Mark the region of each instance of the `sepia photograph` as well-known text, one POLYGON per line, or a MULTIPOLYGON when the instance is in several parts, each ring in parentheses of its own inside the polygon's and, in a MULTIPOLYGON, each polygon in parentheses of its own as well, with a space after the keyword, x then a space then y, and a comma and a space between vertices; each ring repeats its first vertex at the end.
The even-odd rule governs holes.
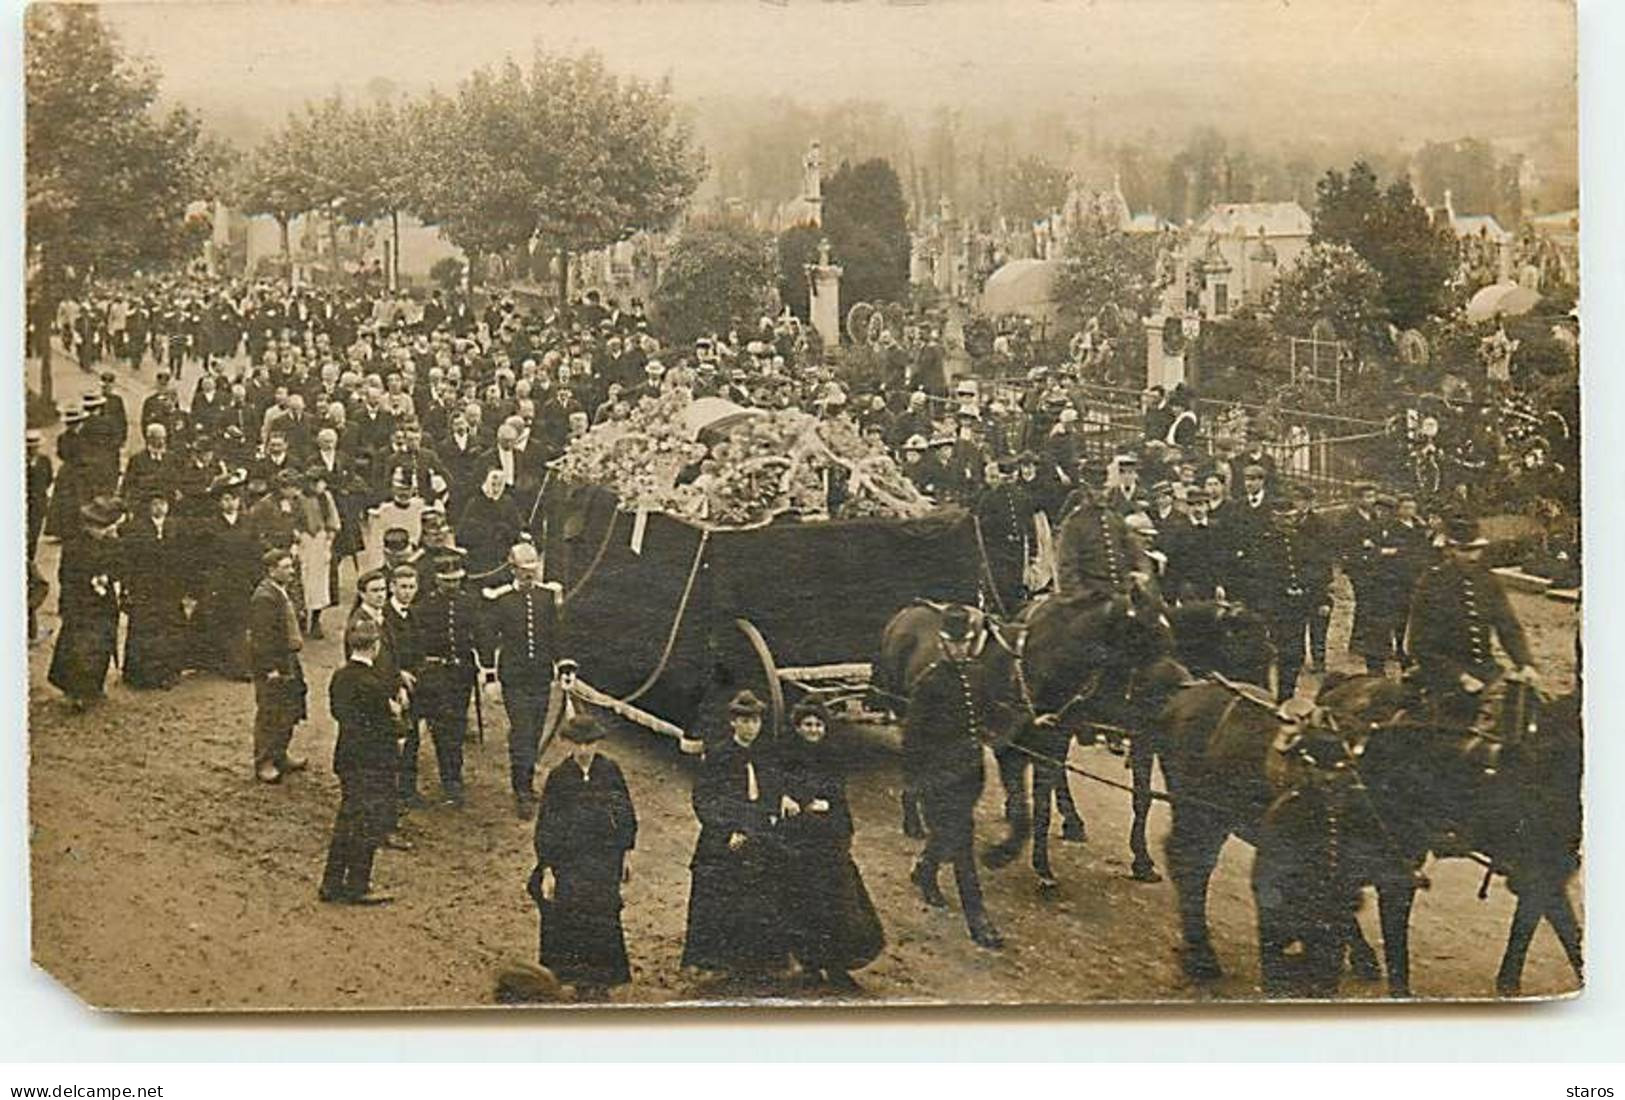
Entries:
POLYGON ((1580 188, 1577 12, 1566 0, 1098 0, 633 0, 284 3, 31 3, 22 23, 25 460, 28 928, 33 963, 87 1006, 126 1014, 362 1010, 1498 1002, 1576 997, 1585 985, 1581 596, 1580 188))

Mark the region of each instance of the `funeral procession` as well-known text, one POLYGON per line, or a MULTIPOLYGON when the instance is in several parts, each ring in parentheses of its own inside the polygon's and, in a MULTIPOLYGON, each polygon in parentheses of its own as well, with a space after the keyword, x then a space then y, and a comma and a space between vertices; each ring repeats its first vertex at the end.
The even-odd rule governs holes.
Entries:
MULTIPOLYGON (((1403 124, 1306 90, 1327 43, 1305 20, 1303 52, 1221 114, 1210 101, 1250 72, 1204 53, 1197 90, 1141 24, 1116 27, 1144 72, 1045 39, 1045 11, 971 12, 983 36, 918 59, 878 43, 805 33, 805 57, 784 52, 802 8, 738 4, 738 26, 690 26, 662 5, 376 10, 324 5, 297 36, 251 8, 188 35, 189 9, 40 3, 26 10, 26 552, 32 958, 90 1006, 173 1011, 557 1005, 982 1004, 1557 997, 1582 988, 1578 192, 1572 71, 1501 70, 1464 44, 1403 124), (1032 58, 978 73, 976 89, 955 82, 956 50, 1032 58), (1519 109, 1481 101, 1487 73, 1519 109)), ((923 12, 876 12, 931 43, 923 12)), ((1402 56, 1370 74, 1403 90, 1402 56)))

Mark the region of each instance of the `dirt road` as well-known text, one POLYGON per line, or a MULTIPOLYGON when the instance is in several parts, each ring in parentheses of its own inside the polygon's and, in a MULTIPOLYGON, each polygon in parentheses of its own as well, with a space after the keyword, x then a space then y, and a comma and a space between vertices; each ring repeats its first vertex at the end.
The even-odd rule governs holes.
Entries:
MULTIPOLYGON (((300 730, 295 746, 313 759, 313 769, 273 788, 250 781, 251 692, 248 686, 189 676, 171 692, 137 693, 116 685, 100 710, 74 716, 43 681, 49 643, 32 652, 31 755, 33 941, 36 961, 94 1005, 145 1010, 489 1005, 495 973, 508 962, 534 958, 536 920, 523 886, 532 864, 529 825, 514 818, 505 791, 505 725, 490 713, 485 743, 469 747, 472 803, 464 811, 436 808, 412 815, 406 828, 417 850, 380 853, 378 879, 400 896, 393 906, 368 911, 322 905, 314 894, 338 792, 329 762, 334 735, 323 693, 338 645, 326 640, 308 649, 314 720, 300 730)), ((1127 878, 1128 796, 1075 778, 1072 786, 1089 821, 1089 842, 1054 847, 1061 888, 1045 896, 1024 864, 985 874, 989 904, 1010 942, 1003 953, 982 952, 969 942, 958 913, 926 910, 905 878, 916 845, 901 835, 896 807, 897 763, 892 730, 862 729, 844 734, 851 758, 857 858, 886 925, 889 948, 861 977, 867 999, 909 1002, 1067 1002, 1255 997, 1253 910, 1247 883, 1250 849, 1232 840, 1215 875, 1211 907, 1216 945, 1230 976, 1215 986, 1194 990, 1182 982, 1173 952, 1177 934, 1171 886, 1138 884, 1127 878)), ((656 734, 617 727, 606 747, 625 767, 642 824, 625 914, 635 982, 615 998, 624 1003, 673 1003, 716 995, 679 972, 690 853, 698 829, 688 802, 688 762, 656 734)), ((1420 996, 1488 995, 1513 903, 1501 883, 1480 903, 1476 867, 1455 860, 1430 869, 1434 887, 1420 897, 1413 922, 1414 986, 1420 996)), ((1568 991, 1573 983, 1554 938, 1543 927, 1530 956, 1526 988, 1537 995, 1568 991)), ((1563 653, 1572 609, 1519 597, 1519 608, 1550 663, 1563 653)), ((1126 778, 1119 759, 1095 748, 1073 752, 1081 767, 1126 778)), ((999 803, 992 773, 979 812, 981 836, 995 835, 999 803)), ((1347 997, 1381 996, 1381 985, 1349 980, 1347 997)), ((1158 806, 1151 832, 1158 855, 1168 813, 1158 806)), ((424 746, 425 776, 433 777, 432 753, 424 746)), ((1373 912, 1362 915, 1376 943, 1373 912)))

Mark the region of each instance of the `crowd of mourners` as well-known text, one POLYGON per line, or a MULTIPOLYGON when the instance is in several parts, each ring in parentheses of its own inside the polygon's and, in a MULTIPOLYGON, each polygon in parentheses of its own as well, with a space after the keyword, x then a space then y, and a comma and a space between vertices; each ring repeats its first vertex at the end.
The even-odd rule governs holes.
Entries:
MULTIPOLYGON (((547 470, 575 437, 670 390, 845 419, 890 449, 924 495, 974 511, 990 574, 989 603, 1007 613, 1066 580, 1065 526, 1081 510, 1118 516, 1170 600, 1238 599, 1265 615, 1278 649, 1277 691, 1292 696, 1305 659, 1323 670, 1337 566, 1353 585, 1355 650, 1374 671, 1411 660, 1404 647, 1409 594, 1450 534, 1428 495, 1363 485, 1334 512, 1279 466, 1280 447, 1256 424, 1215 450, 1193 393, 1150 391, 1135 421, 1096 406, 1073 367, 1035 368, 999 384, 949 376, 940 327, 925 318, 836 369, 793 316, 766 317, 678 348, 663 343, 641 307, 589 293, 561 308, 531 308, 497 294, 481 307, 462 295, 366 293, 257 283, 177 281, 65 304, 51 334, 97 384, 62 413, 52 461, 40 432, 28 433, 29 621, 54 589, 60 615, 48 677, 78 710, 101 703, 114 664, 128 688, 165 690, 195 671, 254 685, 253 776, 272 784, 308 766, 291 743, 309 708, 301 649, 339 629, 347 660, 328 685, 343 796, 319 895, 337 904, 389 901, 370 881, 377 848, 411 849, 400 821, 429 802, 418 764, 424 732, 432 743, 439 801, 464 806, 463 743, 499 701, 509 726, 510 781, 516 814, 535 823, 537 867, 529 888, 543 912, 541 961, 589 993, 629 980, 619 912, 638 824, 624 775, 597 747, 603 729, 569 699, 575 676, 558 588, 544 578, 538 548, 547 470), (572 746, 536 791, 537 756, 555 732, 572 746), (39 574, 38 545, 47 535, 62 545, 55 579, 39 574), (120 395, 137 377, 152 390, 134 409, 120 395)), ((747 693, 733 701, 730 733, 711 748, 693 793, 700 823, 685 961, 699 968, 771 973, 795 959, 804 975, 839 986, 878 955, 885 938, 849 851, 853 825, 842 781, 824 743, 830 717, 814 705, 797 712, 782 751, 753 752, 763 705, 747 693)))

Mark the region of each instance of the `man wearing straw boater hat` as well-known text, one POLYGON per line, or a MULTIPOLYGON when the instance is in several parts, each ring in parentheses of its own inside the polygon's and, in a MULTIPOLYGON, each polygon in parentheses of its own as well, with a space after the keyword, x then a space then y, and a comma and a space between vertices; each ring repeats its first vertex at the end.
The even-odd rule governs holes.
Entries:
POLYGON ((1493 717, 1504 680, 1511 678, 1535 684, 1537 676, 1527 638, 1499 581, 1482 560, 1487 540, 1482 537, 1476 520, 1464 515, 1446 519, 1444 559, 1422 575, 1412 601, 1407 635, 1409 650, 1417 665, 1417 680, 1430 695, 1436 713, 1446 722, 1465 725, 1493 717), (1492 642, 1497 642, 1517 668, 1508 674, 1493 651, 1492 642))

